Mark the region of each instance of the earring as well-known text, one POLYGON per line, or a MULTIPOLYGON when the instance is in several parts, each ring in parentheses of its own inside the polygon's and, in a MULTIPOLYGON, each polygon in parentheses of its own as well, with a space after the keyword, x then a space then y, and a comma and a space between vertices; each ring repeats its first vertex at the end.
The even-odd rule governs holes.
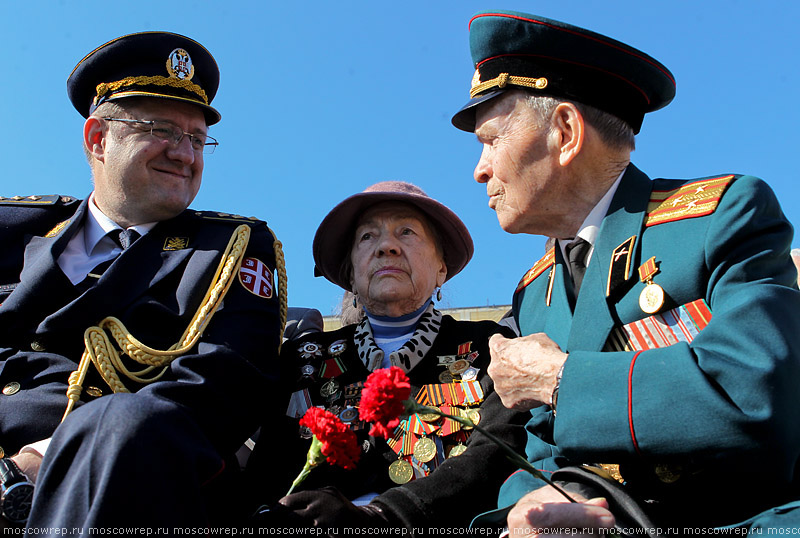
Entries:
POLYGON ((357 308, 357 294, 353 294, 353 307, 356 308, 357 308))
POLYGON ((437 288, 436 297, 437 302, 441 302, 442 299, 441 288, 439 288, 441 287, 437 288))

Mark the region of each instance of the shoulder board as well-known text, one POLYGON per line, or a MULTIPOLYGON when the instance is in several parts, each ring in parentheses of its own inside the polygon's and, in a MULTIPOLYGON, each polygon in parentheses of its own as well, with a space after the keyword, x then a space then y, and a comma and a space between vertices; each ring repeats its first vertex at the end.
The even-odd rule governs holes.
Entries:
POLYGON ((221 212, 205 211, 195 211, 194 214, 198 217, 206 220, 210 220, 255 224, 262 222, 258 217, 246 217, 239 215, 225 213, 221 212))
POLYGON ((23 196, 5 197, 0 196, 0 205, 7 206, 11 205, 34 206, 48 206, 55 205, 59 203, 67 203, 75 201, 78 199, 70 196, 50 195, 44 195, 42 196, 36 195, 24 197, 23 196))
POLYGON ((555 247, 551 247, 543 257, 535 263, 531 269, 523 276, 516 289, 515 293, 524 288, 544 272, 544 271, 555 263, 555 247))
POLYGON ((730 175, 708 179, 685 184, 678 188, 670 190, 653 190, 650 196, 645 223, 647 227, 669 222, 708 215, 714 212, 725 190, 735 176, 730 175))

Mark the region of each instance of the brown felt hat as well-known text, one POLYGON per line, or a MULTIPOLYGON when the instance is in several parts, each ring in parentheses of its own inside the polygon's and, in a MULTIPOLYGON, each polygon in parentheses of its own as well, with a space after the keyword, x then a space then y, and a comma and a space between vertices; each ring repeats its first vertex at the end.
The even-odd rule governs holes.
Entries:
POLYGON ((429 220, 440 236, 447 270, 447 281, 458 273, 469 263, 474 251, 473 241, 466 227, 456 214, 444 205, 430 197, 420 188, 410 183, 398 181, 384 181, 367 187, 363 192, 350 196, 333 208, 323 220, 317 230, 313 243, 313 254, 315 262, 315 276, 322 276, 346 290, 350 290, 351 282, 343 280, 341 269, 350 253, 357 222, 360 216, 370 207, 381 202, 402 202, 413 206, 422 212, 429 220))

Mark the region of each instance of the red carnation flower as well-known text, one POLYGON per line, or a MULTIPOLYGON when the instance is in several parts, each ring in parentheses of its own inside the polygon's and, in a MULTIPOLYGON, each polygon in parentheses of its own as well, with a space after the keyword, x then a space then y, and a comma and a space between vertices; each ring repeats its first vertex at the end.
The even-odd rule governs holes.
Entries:
POLYGON ((354 469, 361 455, 361 451, 355 433, 335 415, 321 408, 310 407, 300 421, 300 425, 308 427, 321 446, 321 453, 329 463, 340 466, 347 470, 354 469))
POLYGON ((394 366, 387 369, 378 369, 368 376, 365 382, 361 397, 359 413, 361 419, 373 423, 369 433, 374 436, 379 436, 388 439, 400 422, 400 416, 405 413, 404 401, 409 399, 411 390, 409 379, 401 368, 394 366))

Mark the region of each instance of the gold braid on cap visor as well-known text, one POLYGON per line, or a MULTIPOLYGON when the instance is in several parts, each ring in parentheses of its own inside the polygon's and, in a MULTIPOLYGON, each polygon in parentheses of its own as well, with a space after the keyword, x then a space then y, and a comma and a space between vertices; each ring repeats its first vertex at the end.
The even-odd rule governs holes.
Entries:
POLYGON ((137 77, 128 77, 115 82, 97 84, 96 90, 97 94, 94 100, 94 104, 97 105, 100 99, 110 92, 115 92, 122 88, 134 86, 144 86, 148 85, 167 86, 184 89, 196 94, 201 99, 204 104, 208 105, 208 99, 204 90, 199 86, 187 80, 183 80, 175 78, 159 76, 141 76, 137 77))
POLYGON ((545 78, 534 78, 509 75, 508 73, 502 73, 495 78, 484 82, 473 83, 470 92, 470 97, 474 98, 481 93, 487 90, 495 87, 504 88, 508 85, 517 86, 541 90, 547 87, 549 81, 545 78))

